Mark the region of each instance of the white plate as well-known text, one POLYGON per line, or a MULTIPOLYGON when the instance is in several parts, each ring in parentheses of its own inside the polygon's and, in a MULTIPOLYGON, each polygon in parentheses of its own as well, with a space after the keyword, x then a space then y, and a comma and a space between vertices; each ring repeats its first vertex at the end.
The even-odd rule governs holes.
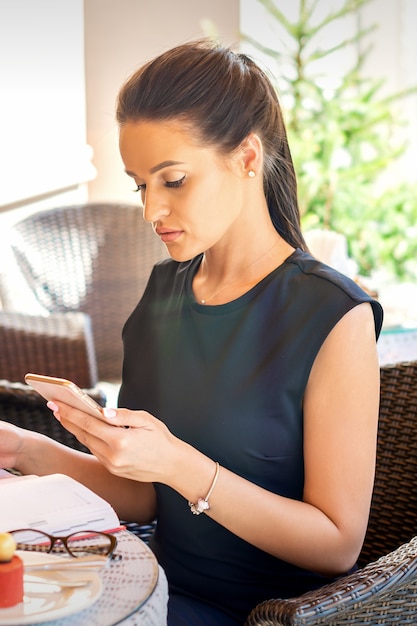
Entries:
POLYGON ((33 572, 24 576, 24 601, 10 608, 0 609, 0 626, 21 626, 29 624, 37 624, 65 617, 82 610, 91 605, 98 599, 102 592, 102 584, 100 576, 96 572, 90 571, 77 572, 79 579, 88 580, 88 585, 81 587, 61 587, 54 582, 58 579, 57 572, 37 571, 35 576, 33 572))

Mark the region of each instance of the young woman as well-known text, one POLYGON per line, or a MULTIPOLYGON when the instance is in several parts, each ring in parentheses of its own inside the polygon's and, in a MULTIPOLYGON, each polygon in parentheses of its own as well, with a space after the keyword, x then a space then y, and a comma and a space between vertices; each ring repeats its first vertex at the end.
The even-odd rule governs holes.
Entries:
POLYGON ((159 520, 152 547, 166 572, 170 586, 169 625, 241 625, 253 606, 266 598, 297 596, 353 569, 366 531, 374 474, 380 374, 375 343, 382 324, 382 308, 349 279, 309 255, 300 230, 295 176, 280 107, 273 87, 258 66, 246 56, 216 44, 198 41, 178 46, 155 59, 136 72, 120 90, 117 108, 122 159, 142 198, 144 218, 164 242, 171 258, 154 267, 145 293, 123 328, 125 355, 119 409, 104 409, 105 422, 60 404, 49 404, 56 417, 92 451, 93 455, 79 454, 39 435, 4 425, 0 439, 0 464, 39 474, 59 471, 68 473, 108 499, 123 519, 139 521, 159 520))

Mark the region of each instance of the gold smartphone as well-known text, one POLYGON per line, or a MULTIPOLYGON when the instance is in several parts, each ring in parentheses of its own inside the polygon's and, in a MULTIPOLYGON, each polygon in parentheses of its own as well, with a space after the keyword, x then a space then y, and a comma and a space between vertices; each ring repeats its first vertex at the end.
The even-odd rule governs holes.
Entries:
POLYGON ((34 389, 47 400, 62 402, 91 415, 91 416, 103 419, 102 407, 89 396, 73 382, 66 379, 31 373, 25 375, 25 382, 34 389))

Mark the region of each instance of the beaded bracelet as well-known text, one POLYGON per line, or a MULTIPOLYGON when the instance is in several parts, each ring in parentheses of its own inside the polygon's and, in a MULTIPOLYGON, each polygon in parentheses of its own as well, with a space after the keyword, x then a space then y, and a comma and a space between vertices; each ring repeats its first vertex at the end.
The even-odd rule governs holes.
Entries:
POLYGON ((196 515, 199 515, 210 508, 209 501, 209 497, 210 497, 215 486, 218 478, 219 472, 220 467, 218 462, 216 462, 216 467, 214 477, 210 488, 205 498, 199 498, 196 504, 189 502, 188 503, 192 513, 196 515))

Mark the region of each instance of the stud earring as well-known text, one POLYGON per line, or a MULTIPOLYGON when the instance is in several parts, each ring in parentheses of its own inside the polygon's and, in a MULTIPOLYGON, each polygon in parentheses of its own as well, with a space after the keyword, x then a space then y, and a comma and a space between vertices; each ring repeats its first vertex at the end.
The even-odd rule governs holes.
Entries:
POLYGON ((255 177, 256 174, 255 171, 251 170, 248 171, 248 176, 252 178, 255 177))

